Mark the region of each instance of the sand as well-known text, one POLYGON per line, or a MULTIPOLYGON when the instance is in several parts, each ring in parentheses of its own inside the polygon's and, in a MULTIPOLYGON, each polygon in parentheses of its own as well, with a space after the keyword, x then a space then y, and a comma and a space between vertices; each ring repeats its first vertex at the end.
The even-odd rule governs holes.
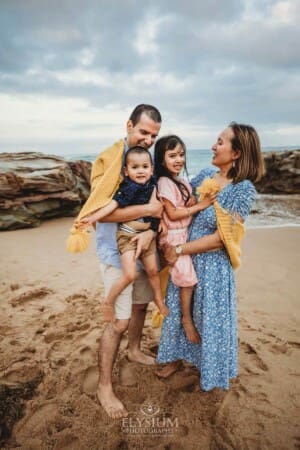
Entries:
MULTIPOLYGON (((60 219, 46 222, 40 228, 1 233, 0 314, 0 379, 0 409, 6 401, 7 429, 2 428, 2 435, 9 435, 9 426, 14 423, 12 434, 1 447, 36 450, 53 449, 57 450, 136 449, 251 449, 270 450, 300 448, 300 436, 298 422, 300 401, 299 378, 299 264, 300 228, 250 229, 243 244, 242 266, 237 272, 239 320, 239 357, 240 375, 232 382, 229 392, 216 389, 207 393, 200 391, 197 371, 187 364, 167 381, 157 379, 153 368, 129 362, 126 356, 127 337, 122 338, 121 349, 114 372, 115 390, 130 412, 130 418, 126 421, 109 419, 95 399, 98 372, 97 367, 97 350, 103 324, 101 317, 100 305, 103 289, 94 242, 84 255, 69 255, 64 250, 64 242, 72 219, 60 219)), ((143 337, 143 347, 149 354, 157 350, 159 330, 151 327, 149 310, 143 337)))

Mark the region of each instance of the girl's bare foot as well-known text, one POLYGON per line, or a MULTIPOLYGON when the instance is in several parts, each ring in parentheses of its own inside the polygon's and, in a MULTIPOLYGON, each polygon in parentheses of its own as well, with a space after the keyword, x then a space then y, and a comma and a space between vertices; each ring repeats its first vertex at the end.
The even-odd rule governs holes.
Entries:
POLYGON ((103 320, 106 322, 111 322, 115 321, 114 305, 104 302, 102 304, 102 308, 103 320))
POLYGON ((163 316, 168 316, 169 314, 169 310, 167 306, 166 306, 164 302, 160 301, 155 301, 156 304, 160 312, 163 316))
POLYGON ((172 375, 174 373, 180 368, 182 364, 181 360, 178 360, 168 363, 166 366, 159 370, 155 371, 155 373, 159 378, 163 378, 165 379, 172 375))
POLYGON ((201 339, 199 334, 191 318, 182 317, 182 324, 186 334, 187 338, 191 343, 198 344, 201 342, 201 339))

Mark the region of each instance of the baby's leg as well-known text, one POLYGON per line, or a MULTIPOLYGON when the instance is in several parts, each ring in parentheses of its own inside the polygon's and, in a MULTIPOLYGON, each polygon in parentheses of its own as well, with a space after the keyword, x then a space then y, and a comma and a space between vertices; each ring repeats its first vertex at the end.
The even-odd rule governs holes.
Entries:
POLYGON ((142 256, 141 259, 143 263, 150 283, 154 293, 154 300, 160 312, 165 316, 169 315, 169 310, 165 304, 164 300, 162 296, 161 287, 156 258, 156 254, 154 253, 147 256, 142 256))
POLYGON ((191 314, 191 308, 193 289, 193 285, 188 287, 181 287, 180 296, 181 307, 182 315, 182 324, 185 331, 187 337, 190 342, 195 343, 200 343, 200 336, 194 324, 191 314))
POLYGON ((136 276, 136 263, 134 259, 135 254, 135 250, 129 250, 122 254, 121 257, 122 270, 123 274, 112 286, 106 298, 103 303, 103 309, 102 307, 104 321, 112 321, 115 319, 114 312, 114 305, 116 300, 118 296, 129 284, 133 282, 136 276))

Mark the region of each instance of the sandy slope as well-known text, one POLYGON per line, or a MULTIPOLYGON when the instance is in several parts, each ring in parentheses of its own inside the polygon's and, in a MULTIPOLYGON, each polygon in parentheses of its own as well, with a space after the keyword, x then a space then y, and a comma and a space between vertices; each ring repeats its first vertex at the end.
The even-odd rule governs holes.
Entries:
MULTIPOLYGON (((99 304, 102 294, 101 280, 93 244, 84 255, 70 255, 64 252, 64 242, 71 220, 60 219, 44 223, 40 228, 1 233, 0 314, 0 372, 1 382, 12 388, 18 383, 34 382, 38 385, 32 398, 22 399, 22 393, 16 400, 25 405, 24 416, 15 424, 12 437, 2 448, 71 450, 122 449, 243 449, 285 449, 300 448, 300 434, 297 430, 300 400, 299 379, 299 284, 298 280, 299 228, 286 228, 249 231, 243 246, 243 264, 237 273, 240 326, 240 374, 227 393, 217 389, 206 394, 200 391, 196 369, 187 365, 169 380, 161 381, 155 377, 153 367, 145 367, 129 362, 126 357, 126 337, 122 340, 120 356, 114 372, 117 393, 129 409, 131 422, 110 421, 95 400, 95 389, 97 381, 97 347, 102 327, 99 304), (130 435, 138 419, 155 417, 171 419, 162 435, 153 436, 153 426, 141 435, 137 433, 130 435)), ((155 352, 158 342, 158 332, 150 327, 150 312, 144 331, 143 346, 147 352, 155 352)))

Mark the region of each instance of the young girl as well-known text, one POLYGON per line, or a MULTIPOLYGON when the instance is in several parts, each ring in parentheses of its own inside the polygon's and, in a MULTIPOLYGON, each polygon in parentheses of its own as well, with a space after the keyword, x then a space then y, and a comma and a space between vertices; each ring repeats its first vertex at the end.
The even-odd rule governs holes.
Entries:
MULTIPOLYGON (((159 243, 161 247, 168 245, 176 246, 176 253, 180 255, 182 250, 181 245, 187 241, 188 230, 188 226, 191 222, 193 215, 213 204, 214 196, 205 197, 201 202, 197 203, 195 199, 192 195, 192 190, 190 184, 182 178, 178 177, 183 168, 186 172, 186 149, 182 140, 174 134, 160 138, 156 143, 154 153, 154 163, 155 173, 158 179, 158 194, 164 206, 163 221, 166 225, 168 229, 166 236, 162 234, 159 239, 159 243)), ((193 343, 200 343, 200 336, 194 324, 191 314, 191 308, 193 289, 198 280, 191 259, 190 255, 181 255, 170 269, 170 273, 173 283, 177 286, 181 288, 180 297, 182 316, 182 324, 189 341, 193 343)))

